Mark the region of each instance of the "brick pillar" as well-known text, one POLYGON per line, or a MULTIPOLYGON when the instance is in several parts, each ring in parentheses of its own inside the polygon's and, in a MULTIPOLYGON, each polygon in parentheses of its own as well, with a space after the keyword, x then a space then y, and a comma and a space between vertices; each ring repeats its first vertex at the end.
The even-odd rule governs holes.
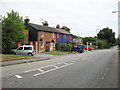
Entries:
POLYGON ((21 45, 20 41, 19 43, 18 41, 18 47, 22 46, 21 45))
POLYGON ((37 40, 35 43, 35 52, 37 52, 38 51, 37 40))
POLYGON ((33 45, 33 43, 34 42, 30 41, 30 45, 33 45))

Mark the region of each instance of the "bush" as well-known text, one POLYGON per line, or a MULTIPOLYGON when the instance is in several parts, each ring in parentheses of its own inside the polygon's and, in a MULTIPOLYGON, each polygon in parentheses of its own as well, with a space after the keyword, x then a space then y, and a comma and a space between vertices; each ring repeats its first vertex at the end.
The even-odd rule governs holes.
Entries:
POLYGON ((56 45, 56 50, 61 50, 61 47, 60 42, 57 42, 56 45))
POLYGON ((66 50, 70 52, 72 47, 72 44, 68 43, 66 46, 66 50))
POLYGON ((61 45, 61 51, 65 51, 66 49, 65 44, 63 42, 61 45))
POLYGON ((46 47, 45 52, 48 52, 49 51, 49 47, 46 47))

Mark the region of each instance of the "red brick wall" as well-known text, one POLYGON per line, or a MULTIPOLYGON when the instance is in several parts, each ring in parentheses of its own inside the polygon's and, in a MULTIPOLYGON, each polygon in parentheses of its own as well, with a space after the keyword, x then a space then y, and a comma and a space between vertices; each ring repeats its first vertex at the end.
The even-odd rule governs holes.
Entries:
MULTIPOLYGON (((54 35, 54 39, 53 37, 53 33, 48 32, 44 32, 44 37, 41 37, 41 31, 38 32, 38 36, 39 48, 39 52, 41 50, 45 50, 46 48, 46 40, 52 41, 51 40, 53 39, 55 42, 56 44, 56 32, 54 35), (40 39, 44 40, 41 42, 44 42, 44 48, 41 48, 41 43, 40 39)), ((57 49, 55 48, 54 46, 53 50, 57 49)), ((49 45, 50 46, 50 42, 49 45)), ((50 47, 48 48, 50 49, 50 47)))
POLYGON ((23 33, 25 34, 25 39, 24 44, 28 44, 29 42, 29 30, 27 30, 23 33))

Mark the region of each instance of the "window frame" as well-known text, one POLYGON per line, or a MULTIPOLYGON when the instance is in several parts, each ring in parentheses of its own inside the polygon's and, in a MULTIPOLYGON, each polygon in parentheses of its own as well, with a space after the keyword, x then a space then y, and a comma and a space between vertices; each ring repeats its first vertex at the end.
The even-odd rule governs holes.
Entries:
POLYGON ((45 32, 41 31, 41 37, 44 37, 44 33, 45 32))
POLYGON ((41 48, 44 48, 44 42, 42 42, 41 43, 41 48), (42 44, 43 43, 43 46, 42 44))
POLYGON ((53 38, 55 38, 55 33, 53 33, 53 38))
POLYGON ((65 35, 65 39, 67 39, 67 35, 65 35))
POLYGON ((57 38, 59 38, 59 32, 57 35, 57 38))

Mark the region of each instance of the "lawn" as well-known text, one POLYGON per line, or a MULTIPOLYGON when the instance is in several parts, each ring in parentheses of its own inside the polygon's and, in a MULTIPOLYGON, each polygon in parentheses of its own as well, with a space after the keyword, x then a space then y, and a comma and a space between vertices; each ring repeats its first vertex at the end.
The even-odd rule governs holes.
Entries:
POLYGON ((48 52, 43 52, 44 54, 57 55, 62 55, 73 54, 72 52, 59 51, 52 51, 48 52))
POLYGON ((2 54, 0 57, 1 57, 0 61, 4 62, 7 61, 22 60, 27 59, 33 59, 40 58, 42 57, 36 57, 25 55, 16 55, 6 54, 2 54))

